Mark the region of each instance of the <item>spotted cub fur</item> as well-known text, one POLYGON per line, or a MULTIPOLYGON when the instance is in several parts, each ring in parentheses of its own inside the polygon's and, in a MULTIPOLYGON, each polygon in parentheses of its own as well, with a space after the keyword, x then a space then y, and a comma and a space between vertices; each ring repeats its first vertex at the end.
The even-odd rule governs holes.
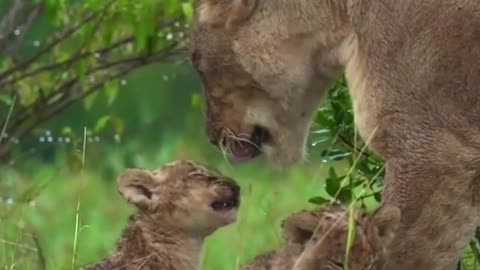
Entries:
MULTIPOLYGON (((292 214, 283 222, 283 235, 286 243, 280 249, 258 256, 249 264, 241 269, 246 270, 339 270, 344 268, 348 232, 349 216, 350 211, 344 207, 339 205, 318 208, 312 211, 303 211, 292 214)), ((386 248, 393 238, 400 222, 400 212, 397 207, 384 205, 380 207, 372 213, 368 214, 361 210, 353 211, 354 231, 354 239, 350 248, 347 261, 349 270, 383 270, 384 258, 386 254, 386 248)))
POLYGON ((117 181, 119 192, 131 203, 136 206, 137 211, 130 219, 126 228, 117 244, 116 249, 110 256, 95 264, 84 269, 87 270, 111 270, 115 269, 130 270, 136 269, 149 270, 159 269, 180 270, 194 270, 199 269, 199 257, 202 244, 205 238, 219 228, 236 221, 239 202, 239 186, 231 179, 192 161, 180 160, 166 165, 154 171, 135 169, 128 169, 119 176, 117 181))

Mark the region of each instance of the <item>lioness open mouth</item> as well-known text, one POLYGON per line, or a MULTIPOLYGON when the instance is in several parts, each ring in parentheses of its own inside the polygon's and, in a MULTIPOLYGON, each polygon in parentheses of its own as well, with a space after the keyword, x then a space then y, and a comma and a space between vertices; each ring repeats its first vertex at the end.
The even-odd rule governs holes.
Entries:
POLYGON ((247 161, 252 159, 258 156, 262 153, 262 146, 264 143, 269 141, 271 136, 268 130, 264 128, 259 126, 255 126, 253 131, 251 134, 249 139, 239 139, 227 140, 227 146, 230 151, 232 158, 238 161, 247 161))

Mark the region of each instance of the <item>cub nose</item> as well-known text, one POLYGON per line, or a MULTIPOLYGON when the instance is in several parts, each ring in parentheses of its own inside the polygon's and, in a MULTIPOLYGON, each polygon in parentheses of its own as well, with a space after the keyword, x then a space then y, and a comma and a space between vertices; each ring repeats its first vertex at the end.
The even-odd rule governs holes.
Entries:
POLYGON ((236 184, 232 184, 234 185, 231 185, 232 192, 236 195, 239 195, 240 189, 240 187, 236 184))
POLYGON ((219 185, 220 184, 229 188, 230 188, 233 194, 238 195, 240 191, 240 186, 233 181, 234 180, 228 179, 223 179, 219 181, 219 185))

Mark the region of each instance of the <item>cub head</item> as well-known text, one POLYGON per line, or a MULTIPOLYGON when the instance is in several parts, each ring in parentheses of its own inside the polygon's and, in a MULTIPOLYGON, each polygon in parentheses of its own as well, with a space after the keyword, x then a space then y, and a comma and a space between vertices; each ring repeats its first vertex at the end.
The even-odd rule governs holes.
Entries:
POLYGON ((235 181, 217 172, 190 161, 181 160, 173 162, 153 171, 137 169, 128 169, 119 176, 117 181, 119 192, 131 203, 137 207, 140 217, 144 216, 147 224, 153 226, 160 224, 169 224, 174 225, 176 229, 201 236, 205 236, 213 232, 220 227, 231 223, 236 220, 240 199, 239 193, 240 189, 235 181))
MULTIPOLYGON (((329 270, 344 270, 344 262, 347 246, 347 241, 349 229, 349 211, 341 206, 332 206, 311 211, 306 211, 295 213, 286 219, 284 225, 284 234, 287 240, 305 244, 303 256, 298 259, 308 261, 319 267, 314 269, 329 270)), ((382 270, 386 249, 394 237, 400 221, 400 211, 397 207, 387 205, 379 207, 374 213, 368 214, 360 210, 354 211, 353 241, 349 251, 348 264, 348 269, 357 270, 382 270)))
POLYGON ((190 40, 190 58, 193 66, 201 78, 206 106, 206 122, 207 132, 212 143, 220 147, 236 160, 250 160, 264 152, 269 159, 281 165, 290 165, 304 157, 307 134, 311 121, 325 91, 341 70, 338 49, 346 37, 348 16, 347 15, 346 0, 332 1, 305 0, 299 1, 239 0, 195 0, 195 14, 191 29, 190 40))

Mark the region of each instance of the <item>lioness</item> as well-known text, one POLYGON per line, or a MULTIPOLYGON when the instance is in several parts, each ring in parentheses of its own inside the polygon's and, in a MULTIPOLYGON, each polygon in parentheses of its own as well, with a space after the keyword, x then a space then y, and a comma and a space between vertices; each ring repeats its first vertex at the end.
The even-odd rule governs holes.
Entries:
POLYGON ((386 161, 384 202, 398 205, 402 212, 401 226, 394 243, 387 270, 423 269, 453 269, 463 249, 471 238, 480 218, 478 203, 480 169, 480 1, 476 0, 195 0, 195 14, 191 32, 190 59, 203 81, 206 109, 207 131, 211 142, 220 146, 237 160, 250 160, 264 151, 269 159, 281 165, 290 165, 302 158, 310 122, 326 89, 341 71, 345 71, 353 102, 355 121, 360 134, 386 161))
MULTIPOLYGON (((339 205, 323 207, 310 211, 303 211, 295 213, 287 217, 282 224, 285 243, 280 249, 258 256, 250 263, 241 268, 241 270, 315 270, 344 269, 345 257, 346 252, 349 220, 349 213, 347 209, 339 205)), ((384 270, 383 265, 386 248, 391 242, 400 222, 400 212, 397 207, 384 205, 373 212, 368 214, 360 210, 354 210, 354 236, 347 262, 349 270, 384 270)))
POLYGON ((201 247, 205 238, 219 228, 231 223, 236 219, 239 202, 239 186, 231 179, 191 161, 181 160, 166 165, 154 171, 135 169, 128 169, 118 177, 118 191, 130 202, 134 204, 139 210, 131 217, 114 253, 100 262, 85 268, 85 270, 111 270, 115 269, 130 270, 138 269, 149 270, 165 269, 178 270, 194 270, 199 269, 199 259, 201 247))

